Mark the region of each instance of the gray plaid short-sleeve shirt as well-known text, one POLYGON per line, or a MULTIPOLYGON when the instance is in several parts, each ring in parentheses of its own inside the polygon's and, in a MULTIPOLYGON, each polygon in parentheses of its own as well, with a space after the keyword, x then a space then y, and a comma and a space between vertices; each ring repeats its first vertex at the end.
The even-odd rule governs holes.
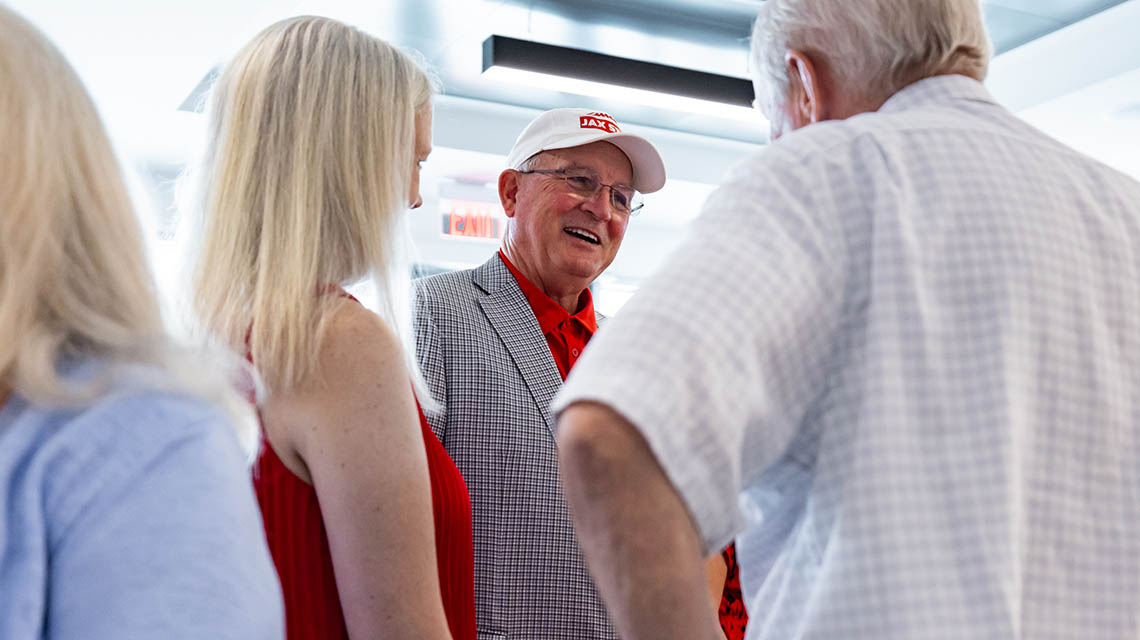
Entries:
POLYGON ((961 75, 921 80, 896 94, 878 112, 795 131, 742 165, 707 202, 687 241, 594 339, 573 370, 554 407, 589 398, 612 406, 640 429, 687 504, 709 549, 718 549, 736 534, 752 640, 801 638, 932 639, 1135 639, 1140 629, 1140 184, 1043 136, 996 104, 980 83, 961 75))

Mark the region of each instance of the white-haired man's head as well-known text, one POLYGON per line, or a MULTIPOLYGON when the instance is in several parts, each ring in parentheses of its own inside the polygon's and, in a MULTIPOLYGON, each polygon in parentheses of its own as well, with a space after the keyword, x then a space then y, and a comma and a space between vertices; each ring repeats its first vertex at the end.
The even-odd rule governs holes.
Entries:
POLYGON ((978 0, 767 0, 760 10, 753 31, 751 50, 757 103, 772 123, 772 137, 777 138, 785 132, 820 120, 841 119, 876 108, 897 91, 922 78, 947 74, 962 74, 982 81, 986 74, 992 50, 978 0))

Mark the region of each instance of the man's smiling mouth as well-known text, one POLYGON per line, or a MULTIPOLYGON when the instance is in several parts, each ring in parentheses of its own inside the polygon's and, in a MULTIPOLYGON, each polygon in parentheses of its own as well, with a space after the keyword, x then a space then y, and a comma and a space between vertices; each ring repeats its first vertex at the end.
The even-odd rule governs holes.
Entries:
POLYGON ((573 236, 598 245, 602 244, 599 237, 591 232, 579 228, 571 227, 567 227, 562 230, 568 234, 573 236))

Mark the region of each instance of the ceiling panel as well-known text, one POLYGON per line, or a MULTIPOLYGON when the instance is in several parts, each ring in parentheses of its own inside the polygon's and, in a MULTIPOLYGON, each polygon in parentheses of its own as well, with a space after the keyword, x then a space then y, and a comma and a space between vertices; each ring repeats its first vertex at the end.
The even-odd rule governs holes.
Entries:
POLYGON ((983 9, 988 31, 993 42, 995 53, 1000 54, 1051 32, 1066 24, 1058 20, 998 5, 993 3, 985 4, 983 9))
POLYGON ((767 126, 760 117, 753 123, 735 122, 614 100, 511 85, 482 77, 482 41, 494 34, 738 77, 748 78, 748 36, 759 2, 752 0, 722 0, 713 4, 705 0, 626 0, 622 3, 596 0, 421 0, 383 3, 370 15, 346 14, 324 2, 312 2, 314 11, 349 21, 391 41, 419 50, 438 71, 447 95, 538 109, 577 106, 608 111, 626 122, 752 142, 763 142, 767 135, 767 126))
MULTIPOLYGON (((317 13, 348 21, 393 42, 420 50, 439 72, 447 94, 486 102, 539 109, 574 105, 613 111, 627 122, 749 142, 764 142, 766 134, 762 127, 656 108, 491 82, 481 76, 481 42, 492 33, 739 77, 748 77, 748 33, 761 0, 240 0, 201 0, 190 4, 168 0, 124 0, 112 4, 81 0, 7 0, 57 37, 102 103, 120 103, 110 112, 122 112, 125 124, 137 122, 140 110, 179 106, 210 69, 223 62, 259 28, 287 15, 317 13)), ((1122 0, 987 0, 984 11, 999 54, 1055 30, 1074 20, 1119 4, 1122 0)))
POLYGON ((624 0, 620 3, 609 0, 503 0, 507 3, 547 12, 554 12, 576 20, 626 20, 641 24, 647 20, 666 25, 701 25, 730 31, 747 38, 751 23, 763 2, 759 0, 721 0, 711 2, 707 0, 624 0))
MULTIPOLYGON (((418 25, 413 39, 397 20, 384 23, 396 29, 385 35, 422 50, 439 66, 448 91, 454 95, 537 108, 576 105, 620 111, 624 118, 653 126, 757 142, 763 141, 767 133, 760 128, 652 108, 547 91, 514 87, 483 80, 479 45, 486 36, 496 34, 745 78, 749 77, 748 38, 760 0, 502 0, 495 1, 421 0, 407 16, 418 25)), ((1118 4, 1123 0, 995 0, 984 3, 985 18, 997 53, 1003 53, 1063 27, 1074 21, 1118 4)))
POLYGON ((987 25, 996 53, 1000 54, 1035 40, 1064 27, 1123 3, 1126 0, 987 0, 983 5, 987 25))
POLYGON ((984 4, 991 6, 997 6, 1025 13, 1053 19, 1067 24, 1094 14, 1121 3, 1125 0, 984 0, 984 4))

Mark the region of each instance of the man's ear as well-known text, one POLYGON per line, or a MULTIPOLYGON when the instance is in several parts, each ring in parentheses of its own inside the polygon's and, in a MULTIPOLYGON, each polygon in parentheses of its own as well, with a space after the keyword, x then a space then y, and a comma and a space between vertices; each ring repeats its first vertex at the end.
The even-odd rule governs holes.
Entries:
POLYGON ((789 80, 788 107, 794 129, 827 119, 827 114, 825 89, 817 66, 807 53, 789 48, 785 56, 787 76, 789 80))
POLYGON ((498 192, 501 204, 506 216, 510 218, 514 217, 517 200, 517 193, 519 189, 519 173, 512 169, 507 169, 500 173, 498 180, 498 192))

